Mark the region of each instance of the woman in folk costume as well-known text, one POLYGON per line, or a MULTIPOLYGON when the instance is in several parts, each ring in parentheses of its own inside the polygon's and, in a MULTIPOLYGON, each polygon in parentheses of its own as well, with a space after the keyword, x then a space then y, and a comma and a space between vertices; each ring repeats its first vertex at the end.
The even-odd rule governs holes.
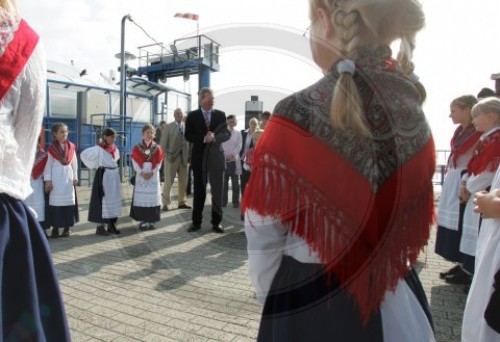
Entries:
POLYGON ((30 180, 38 134, 40 128, 44 110, 46 81, 45 55, 38 36, 25 21, 18 17, 14 0, 0 0, 0 92, 0 182, 0 341, 70 341, 70 336, 58 283, 47 240, 42 229, 31 211, 23 201, 31 193, 30 180))
MULTIPOLYGON (((473 122, 477 131, 482 133, 478 142, 475 147, 473 155, 467 166, 467 172, 462 178, 460 188, 460 199, 467 202, 464 214, 463 225, 463 231, 460 246, 460 251, 468 256, 475 257, 476 253, 476 244, 481 224, 481 218, 479 214, 474 212, 473 196, 470 195, 483 190, 488 190, 492 183, 498 166, 500 162, 500 100, 494 97, 490 97, 480 101, 473 107, 472 112, 473 122)), ((472 275, 474 272, 474 262, 464 264, 464 269, 472 275)))
POLYGON ((37 216, 37 220, 44 229, 48 229, 45 221, 46 219, 46 195, 44 189, 43 173, 47 162, 48 157, 42 145, 39 136, 38 140, 34 163, 31 174, 30 180, 30 184, 33 191, 25 200, 25 203, 36 212, 37 216))
POLYGON ((160 145, 153 141, 155 130, 152 125, 148 124, 142 128, 143 139, 133 149, 131 156, 132 164, 135 174, 135 183, 130 214, 130 217, 140 222, 139 228, 142 230, 150 230, 155 229, 155 222, 160 221, 161 195, 161 190, 159 172, 164 156, 160 145))
POLYGON ((463 270, 462 266, 464 262, 471 258, 461 253, 459 249, 462 232, 462 220, 466 202, 460 202, 459 197, 460 183, 462 175, 466 172, 467 165, 472 156, 475 145, 482 133, 477 132, 472 122, 471 109, 477 102, 476 96, 468 95, 464 95, 453 100, 450 105, 450 116, 454 124, 459 124, 455 132, 451 141, 451 152, 448 159, 447 171, 440 198, 437 214, 437 222, 438 226, 435 249, 436 253, 447 260, 458 264, 449 270, 440 273, 440 277, 451 283, 459 283, 470 282, 470 276, 463 270))
POLYGON ((491 187, 491 191, 482 191, 475 194, 474 203, 474 212, 481 214, 483 220, 477 241, 476 258, 476 269, 466 303, 462 326, 462 342, 486 342, 500 341, 500 168, 498 168, 491 187))
POLYGON ((431 133, 422 110, 423 87, 412 73, 413 67, 411 59, 415 36, 425 23, 421 5, 413 0, 310 0, 311 47, 314 60, 324 70, 325 76, 313 85, 282 100, 276 107, 254 153, 251 178, 243 200, 251 279, 264 306, 258 337, 262 341, 434 341, 434 335, 427 301, 416 272, 412 268, 420 252, 427 242, 434 217, 432 178, 435 170, 435 149, 431 133), (391 57, 390 43, 399 37, 401 46, 397 61, 391 57))
POLYGON ((69 237, 71 233, 71 228, 75 223, 79 221, 79 216, 75 186, 78 184, 78 165, 75 145, 68 140, 68 127, 63 123, 57 123, 52 126, 51 130, 53 138, 52 144, 48 147, 48 160, 44 172, 45 190, 49 195, 49 224, 52 228, 51 238, 65 237, 69 237), (59 228, 65 228, 60 236, 59 234, 59 228))
POLYGON ((120 157, 119 151, 115 144, 116 135, 116 131, 110 127, 103 130, 101 138, 103 140, 96 146, 88 148, 81 153, 80 157, 84 164, 88 167, 96 170, 92 190, 88 217, 88 221, 98 223, 96 230, 96 235, 106 236, 110 234, 120 234, 120 232, 116 227, 117 218, 122 214, 121 180, 118 167, 118 161, 120 157), (103 227, 106 222, 107 230, 103 227))

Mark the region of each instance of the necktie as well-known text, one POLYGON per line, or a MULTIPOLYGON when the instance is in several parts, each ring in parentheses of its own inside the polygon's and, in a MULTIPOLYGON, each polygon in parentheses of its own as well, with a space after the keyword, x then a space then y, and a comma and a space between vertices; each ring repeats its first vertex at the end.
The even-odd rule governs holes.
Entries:
POLYGON ((207 128, 209 128, 210 124, 209 113, 208 111, 204 111, 204 115, 207 128))
POLYGON ((183 135, 183 129, 181 124, 178 124, 178 129, 180 134, 183 135))

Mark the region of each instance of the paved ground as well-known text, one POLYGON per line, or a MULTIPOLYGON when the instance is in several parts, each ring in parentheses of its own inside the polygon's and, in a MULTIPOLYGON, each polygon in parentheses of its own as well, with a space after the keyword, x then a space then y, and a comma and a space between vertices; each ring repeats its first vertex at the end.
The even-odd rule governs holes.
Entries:
MULTIPOLYGON (((222 235, 212 233, 208 221, 209 209, 205 209, 206 219, 201 231, 196 233, 185 232, 190 222, 190 211, 172 210, 163 214, 157 230, 144 232, 138 230, 137 224, 126 217, 120 218, 119 225, 122 235, 103 237, 95 235, 95 225, 86 222, 90 187, 80 186, 78 191, 82 222, 75 226, 72 237, 49 240, 62 290, 73 341, 250 341, 255 340, 261 308, 254 298, 254 293, 248 277, 248 267, 246 251, 246 240, 237 209, 227 208, 223 222, 226 232, 222 235)), ((463 286, 445 284, 438 276, 438 272, 452 266, 433 253, 433 239, 428 248, 421 256, 418 269, 431 306, 438 341, 459 341, 462 314, 466 298, 463 286)), ((124 215, 128 216, 132 187, 124 185, 124 215)))

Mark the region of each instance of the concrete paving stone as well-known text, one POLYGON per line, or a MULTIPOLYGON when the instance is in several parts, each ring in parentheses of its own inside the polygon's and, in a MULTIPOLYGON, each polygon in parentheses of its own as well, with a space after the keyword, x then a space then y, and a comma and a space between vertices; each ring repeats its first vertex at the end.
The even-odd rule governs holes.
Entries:
MULTIPOLYGON (((143 341, 152 342, 178 342, 179 340, 172 339, 164 336, 150 333, 151 334, 149 334, 145 336, 143 341)), ((121 342, 120 340, 116 340, 116 342, 121 342)))
POLYGON ((94 304, 90 302, 82 300, 83 299, 78 298, 78 296, 73 296, 65 294, 64 297, 64 303, 70 305, 76 309, 83 310, 87 310, 94 306, 94 304))
MULTIPOLYGON (((255 338, 249 338, 242 336, 236 336, 232 342, 251 342, 255 341, 255 338)), ((218 341, 216 340, 209 340, 210 342, 214 341, 218 341)))
POLYGON ((145 329, 143 328, 145 327, 139 327, 135 326, 125 323, 123 323, 112 328, 113 331, 123 337, 129 337, 134 339, 137 341, 144 341, 145 336, 149 334, 150 332, 145 329))
POLYGON ((204 327, 196 324, 193 324, 189 321, 179 320, 181 319, 172 318, 174 319, 171 319, 167 322, 164 324, 177 330, 178 330, 192 334, 197 334, 197 332, 204 327))
POLYGON ((251 329, 247 326, 230 325, 226 325, 221 329, 225 332, 226 332, 239 336, 244 336, 250 338, 252 338, 255 342, 257 335, 257 331, 251 329))
POLYGON ((103 316, 87 311, 76 310, 68 313, 74 318, 88 323, 92 325, 100 327, 104 329, 110 329, 120 324, 121 323, 107 317, 103 316))
POLYGON ((216 318, 211 318, 199 316, 195 316, 194 318, 190 320, 190 324, 196 325, 200 327, 207 327, 215 329, 221 329, 221 330, 228 325, 228 323, 234 324, 234 322, 228 322, 220 320, 216 318))
POLYGON ((201 335, 213 339, 220 341, 233 341, 236 337, 237 335, 219 330, 214 329, 205 327, 203 327, 197 332, 201 335))
MULTIPOLYGON (((175 334, 175 329, 171 327, 164 324, 160 324, 153 322, 145 322, 143 328, 147 330, 149 333, 153 333, 154 334, 159 335, 170 338, 173 338, 172 335, 175 334)), ((188 340, 180 340, 183 341, 190 341, 188 340)))

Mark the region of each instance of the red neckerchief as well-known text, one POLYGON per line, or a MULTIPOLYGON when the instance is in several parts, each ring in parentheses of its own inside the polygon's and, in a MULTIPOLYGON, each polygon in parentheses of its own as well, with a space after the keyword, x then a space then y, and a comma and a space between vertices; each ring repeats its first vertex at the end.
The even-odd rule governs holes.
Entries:
POLYGON ((75 153, 76 148, 74 144, 67 140, 64 143, 65 148, 63 150, 60 143, 55 139, 49 147, 48 151, 54 159, 58 160, 62 165, 69 165, 71 162, 75 153))
POLYGON ((110 145, 104 144, 106 143, 103 143, 99 144, 100 147, 112 155, 113 159, 115 159, 115 153, 117 149, 115 144, 110 145))
POLYGON ((143 140, 134 147, 131 156, 134 161, 142 168, 145 162, 152 162, 152 170, 159 164, 163 163, 163 152, 159 145, 153 141, 148 145, 143 140))
POLYGON ((450 143, 451 148, 451 152, 448 159, 449 163, 451 162, 455 169, 458 158, 465 153, 474 146, 479 139, 482 133, 476 131, 474 125, 471 123, 468 127, 464 128, 460 126, 456 129, 450 143))
POLYGON ((43 174, 48 158, 48 156, 46 152, 42 149, 40 149, 36 154, 34 164, 31 175, 33 179, 37 179, 43 174))
POLYGON ((485 137, 485 139, 481 140, 477 143, 472 157, 468 164, 467 169, 469 175, 477 175, 484 172, 496 172, 500 163, 500 130, 496 130, 496 131, 492 133, 485 137))
POLYGON ((320 139, 290 120, 273 114, 254 152, 252 167, 252 175, 246 188, 242 204, 243 210, 252 210, 263 216, 268 216, 279 219, 294 234, 305 240, 311 252, 317 253, 328 274, 335 275, 340 282, 340 288, 346 288, 359 306, 363 321, 367 322, 372 313, 378 310, 388 289, 395 289, 399 280, 408 274, 409 265, 414 265, 421 250, 427 243, 434 218, 434 200, 432 184, 432 177, 435 171, 435 149, 432 136, 421 149, 402 165, 374 192, 371 182, 357 171, 343 156, 320 139), (304 162, 303 156, 308 156, 308 162, 304 162))
POLYGON ((12 40, 5 51, 0 57, 0 100, 3 98, 21 71, 22 71, 30 57, 38 42, 39 37, 29 26, 24 20, 21 20, 12 40))

